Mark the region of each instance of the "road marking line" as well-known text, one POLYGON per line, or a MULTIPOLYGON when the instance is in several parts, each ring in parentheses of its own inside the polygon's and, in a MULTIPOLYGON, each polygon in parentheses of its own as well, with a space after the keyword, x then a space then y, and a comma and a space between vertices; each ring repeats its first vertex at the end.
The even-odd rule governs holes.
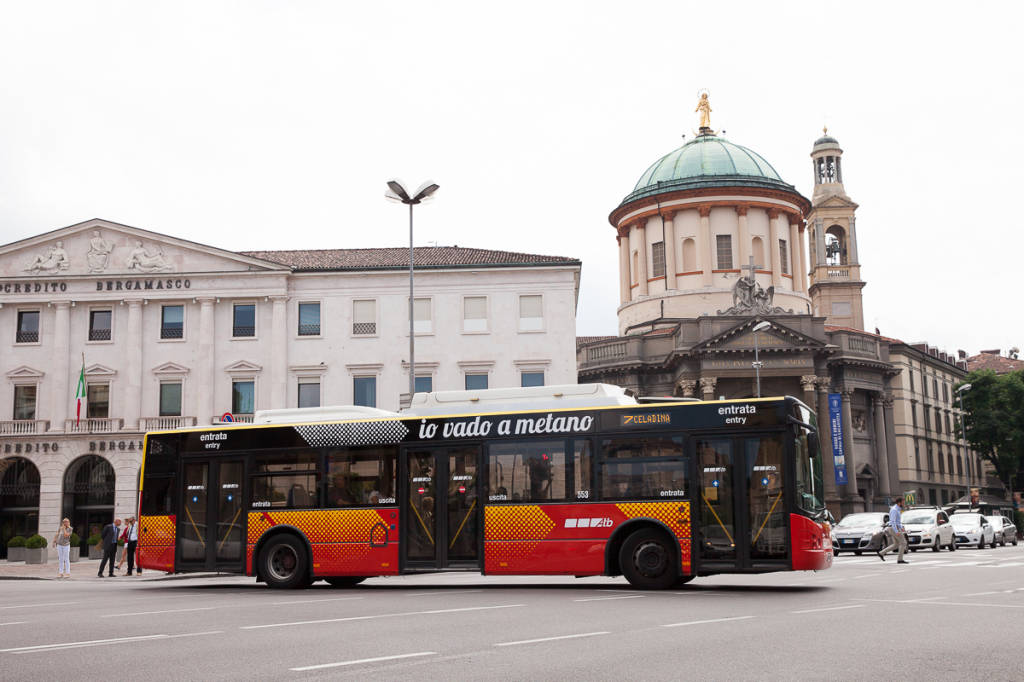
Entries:
POLYGON ((587 602, 596 601, 613 600, 630 599, 639 598, 643 598, 647 595, 622 595, 624 596, 604 597, 600 597, 577 599, 572 600, 578 602, 587 602))
POLYGON ((666 627, 666 628, 705 624, 751 619, 756 616, 742 616, 736 617, 693 621, 661 625, 661 627, 666 627))
POLYGON ((369 663, 418 657, 433 655, 437 655, 437 652, 419 652, 414 653, 354 660, 300 667, 290 668, 291 671, 305 671, 369 663))
POLYGON ((822 612, 857 608, 861 608, 865 606, 864 604, 858 604, 856 605, 851 605, 821 608, 815 609, 792 611, 789 613, 796 614, 800 614, 822 612))
POLYGON ((607 631, 595 632, 576 634, 534 639, 499 643, 494 644, 494 646, 500 647, 543 642, 597 636, 611 634, 607 631))
POLYGON ((411 594, 404 595, 408 597, 423 596, 445 595, 454 594, 460 594, 479 593, 484 591, 481 588, 476 590, 447 590, 431 592, 409 593, 411 594))
POLYGON ((966 597, 981 596, 996 594, 996 591, 987 591, 983 592, 966 594, 962 595, 962 596, 966 597))
POLYGON ((0 626, 11 625, 24 624, 30 622, 28 621, 16 621, 12 622, 8 622, 0 623, 0 626))
POLYGON ((287 605, 308 603, 327 602, 358 600, 365 598, 363 597, 340 597, 338 598, 330 598, 316 599, 300 600, 276 602, 272 602, 271 605, 287 605))
POLYGON ((876 573, 872 574, 864 574, 856 576, 854 576, 850 579, 858 579, 870 577, 876 577, 882 574, 876 573))
POLYGON ((920 604, 921 605, 941 605, 958 606, 981 607, 1007 608, 1016 609, 1024 609, 1024 605, 978 603, 926 601, 922 600, 893 600, 871 599, 857 599, 860 601, 867 601, 889 603, 920 604))
POLYGON ((68 605, 77 604, 78 602, 55 602, 51 603, 46 603, 32 604, 8 606, 0 607, 0 610, 25 608, 68 605))
POLYGON ((95 646, 121 642, 147 640, 166 638, 167 634, 157 634, 154 635, 122 637, 110 639, 95 640, 52 644, 39 645, 6 649, 0 649, 0 653, 12 653, 82 647, 83 646, 95 646))
POLYGON ((365 620, 384 618, 409 616, 418 615, 429 615, 487 610, 522 607, 526 604, 512 604, 510 605, 502 605, 436 610, 384 614, 304 621, 242 626, 238 629, 248 630, 314 624, 318 624, 365 620))
POLYGON ((100 618, 107 618, 127 616, 156 615, 161 614, 198 611, 213 610, 218 607, 198 607, 192 608, 156 611, 137 612, 101 615, 100 618))

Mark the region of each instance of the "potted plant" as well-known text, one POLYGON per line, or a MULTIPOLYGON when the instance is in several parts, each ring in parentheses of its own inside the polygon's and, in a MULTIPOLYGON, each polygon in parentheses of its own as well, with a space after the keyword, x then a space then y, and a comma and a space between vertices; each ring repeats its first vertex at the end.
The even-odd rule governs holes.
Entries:
POLYGON ((101 537, 99 533, 94 533, 88 537, 87 542, 89 546, 88 557, 90 559, 102 559, 103 553, 101 545, 101 537))
POLYGON ((48 555, 48 542, 43 536, 36 534, 28 538, 25 542, 25 560, 27 564, 43 564, 47 563, 48 555))
POLYGON ((7 558, 8 562, 25 560, 25 545, 26 539, 22 536, 14 536, 7 541, 7 558))
POLYGON ((69 562, 78 562, 80 555, 80 538, 77 534, 73 532, 70 538, 69 562))

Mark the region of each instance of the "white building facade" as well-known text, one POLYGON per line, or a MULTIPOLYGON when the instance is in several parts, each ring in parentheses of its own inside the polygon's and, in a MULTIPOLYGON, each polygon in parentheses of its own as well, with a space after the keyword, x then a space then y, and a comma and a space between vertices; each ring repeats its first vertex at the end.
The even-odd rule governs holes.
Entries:
MULTIPOLYGON (((226 412, 243 421, 260 409, 357 403, 397 411, 409 388, 408 250, 399 248, 232 252, 98 219, 74 225, 0 247, 0 369, 5 384, 0 392, 0 532, 4 546, 10 535, 54 531, 62 516, 69 516, 80 536, 135 509, 144 431, 216 423, 226 412), (85 373, 80 416, 76 397, 80 373, 85 373)), ((417 247, 415 257, 414 327, 416 391, 575 383, 575 315, 581 262, 571 258, 452 247, 417 247)))

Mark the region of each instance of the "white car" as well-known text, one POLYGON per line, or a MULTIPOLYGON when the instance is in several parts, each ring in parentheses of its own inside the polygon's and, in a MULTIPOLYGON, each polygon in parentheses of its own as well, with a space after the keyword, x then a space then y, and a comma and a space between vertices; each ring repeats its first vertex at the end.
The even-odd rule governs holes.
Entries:
POLYGON ((953 552, 956 548, 956 535, 947 515, 943 510, 936 508, 917 508, 905 511, 902 515, 902 522, 908 533, 908 546, 911 551, 928 547, 935 551, 945 548, 953 552))
POLYGON ((983 515, 976 513, 954 513, 951 518, 951 524, 956 533, 956 544, 962 546, 975 546, 980 549, 988 545, 994 548, 996 544, 994 528, 983 515))
POLYGON ((995 532, 995 539, 1002 547, 1008 543, 1012 543, 1015 547, 1018 544, 1017 531, 1015 527, 1008 517, 996 515, 995 516, 986 517, 993 527, 995 532))

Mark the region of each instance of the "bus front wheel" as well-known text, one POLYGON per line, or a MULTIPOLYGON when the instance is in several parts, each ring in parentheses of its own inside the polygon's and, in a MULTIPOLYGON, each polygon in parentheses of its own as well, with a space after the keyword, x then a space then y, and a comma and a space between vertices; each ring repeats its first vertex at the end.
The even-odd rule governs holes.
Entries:
POLYGON ((299 588, 308 584, 308 571, 306 551, 301 542, 292 535, 280 535, 269 540, 260 555, 261 567, 261 572, 268 586, 272 588, 299 588))
POLYGON ((639 589, 665 589, 671 587, 679 578, 675 545, 666 534, 651 528, 644 528, 633 533, 625 540, 620 551, 619 559, 621 571, 630 584, 639 589))

